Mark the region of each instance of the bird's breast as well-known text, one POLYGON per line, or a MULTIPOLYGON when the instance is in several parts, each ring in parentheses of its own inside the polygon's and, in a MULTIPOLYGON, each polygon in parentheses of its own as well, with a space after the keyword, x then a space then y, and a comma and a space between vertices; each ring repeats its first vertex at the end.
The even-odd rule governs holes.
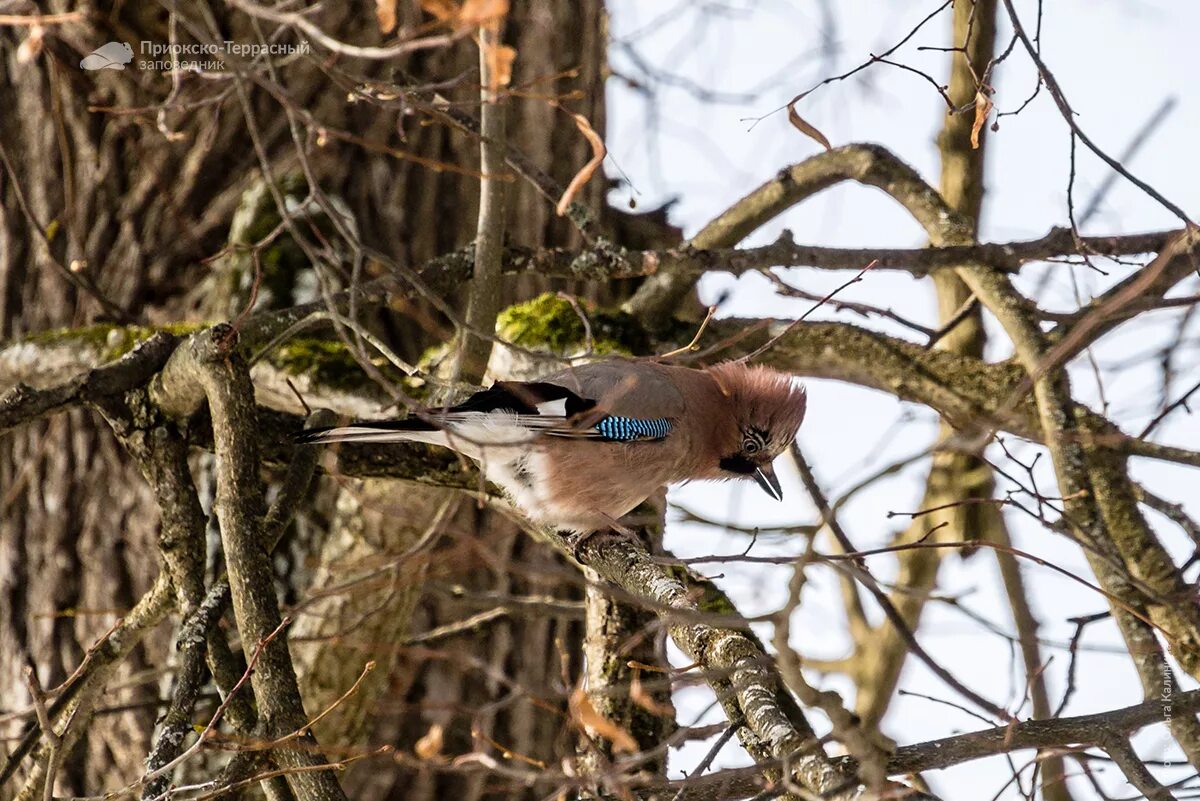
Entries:
POLYGON ((558 439, 544 436, 531 446, 518 448, 492 446, 484 449, 479 460, 487 478, 503 488, 515 505, 536 522, 565 530, 588 531, 606 527, 629 512, 666 484, 680 479, 681 448, 669 438, 661 441, 624 443, 592 439, 558 439))

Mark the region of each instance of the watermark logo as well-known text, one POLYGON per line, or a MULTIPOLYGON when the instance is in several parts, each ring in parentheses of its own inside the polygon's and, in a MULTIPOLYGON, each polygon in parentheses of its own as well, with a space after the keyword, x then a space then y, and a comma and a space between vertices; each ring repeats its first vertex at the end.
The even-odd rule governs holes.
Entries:
POLYGON ((128 43, 113 41, 95 49, 91 54, 81 60, 80 65, 82 69, 92 71, 108 69, 124 70, 126 65, 133 60, 133 49, 128 43))
POLYGON ((212 43, 171 42, 167 43, 143 40, 138 43, 138 60, 134 61, 134 49, 130 44, 114 41, 103 45, 81 60, 80 67, 85 70, 94 71, 109 69, 124 70, 126 65, 132 63, 138 70, 166 72, 182 71, 203 72, 218 72, 226 69, 225 56, 247 59, 278 56, 282 57, 307 55, 312 52, 308 42, 286 43, 244 43, 228 40, 212 43))

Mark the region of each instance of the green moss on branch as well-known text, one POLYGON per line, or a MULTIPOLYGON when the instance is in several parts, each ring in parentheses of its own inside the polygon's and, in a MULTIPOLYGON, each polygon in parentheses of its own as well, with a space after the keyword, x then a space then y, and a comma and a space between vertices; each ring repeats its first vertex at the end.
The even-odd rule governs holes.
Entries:
POLYGON ((529 301, 512 305, 499 314, 497 320, 497 336, 518 346, 534 349, 546 349, 560 353, 581 349, 587 345, 587 328, 590 327, 594 352, 599 355, 644 353, 649 347, 649 340, 645 332, 633 317, 623 312, 596 308, 593 304, 581 300, 578 311, 573 304, 553 293, 545 293, 529 301), (586 328, 581 313, 588 319, 586 328))
POLYGON ((185 336, 206 327, 208 323, 175 323, 153 326, 125 326, 107 323, 98 323, 74 328, 58 328, 31 334, 20 341, 39 345, 58 346, 82 346, 92 348, 100 354, 102 362, 112 361, 130 352, 139 344, 159 332, 165 332, 180 336, 185 336))

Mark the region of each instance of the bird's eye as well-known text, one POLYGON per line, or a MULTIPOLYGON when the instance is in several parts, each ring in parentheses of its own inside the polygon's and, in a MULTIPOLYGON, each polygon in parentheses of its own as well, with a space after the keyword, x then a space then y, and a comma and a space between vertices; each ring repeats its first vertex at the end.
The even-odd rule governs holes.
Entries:
POLYGON ((742 449, 745 454, 756 454, 760 449, 760 443, 756 440, 748 437, 743 443, 742 449))

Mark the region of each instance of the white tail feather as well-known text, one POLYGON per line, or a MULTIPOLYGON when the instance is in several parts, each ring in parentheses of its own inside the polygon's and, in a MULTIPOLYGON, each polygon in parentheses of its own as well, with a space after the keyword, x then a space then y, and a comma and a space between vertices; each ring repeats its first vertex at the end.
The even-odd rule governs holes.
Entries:
POLYGON ((445 433, 441 431, 412 431, 388 430, 358 425, 328 429, 312 440, 316 443, 357 442, 392 443, 397 442, 420 442, 445 446, 447 442, 445 433))
POLYGON ((548 434, 558 437, 594 438, 600 435, 595 429, 574 428, 568 419, 560 416, 519 415, 506 411, 495 411, 487 413, 471 412, 432 413, 427 416, 447 429, 435 431, 417 431, 377 428, 367 424, 348 425, 327 430, 307 441, 311 443, 329 443, 344 442, 377 443, 421 442, 450 448, 477 459, 483 449, 521 447, 529 446, 539 435, 548 434))

